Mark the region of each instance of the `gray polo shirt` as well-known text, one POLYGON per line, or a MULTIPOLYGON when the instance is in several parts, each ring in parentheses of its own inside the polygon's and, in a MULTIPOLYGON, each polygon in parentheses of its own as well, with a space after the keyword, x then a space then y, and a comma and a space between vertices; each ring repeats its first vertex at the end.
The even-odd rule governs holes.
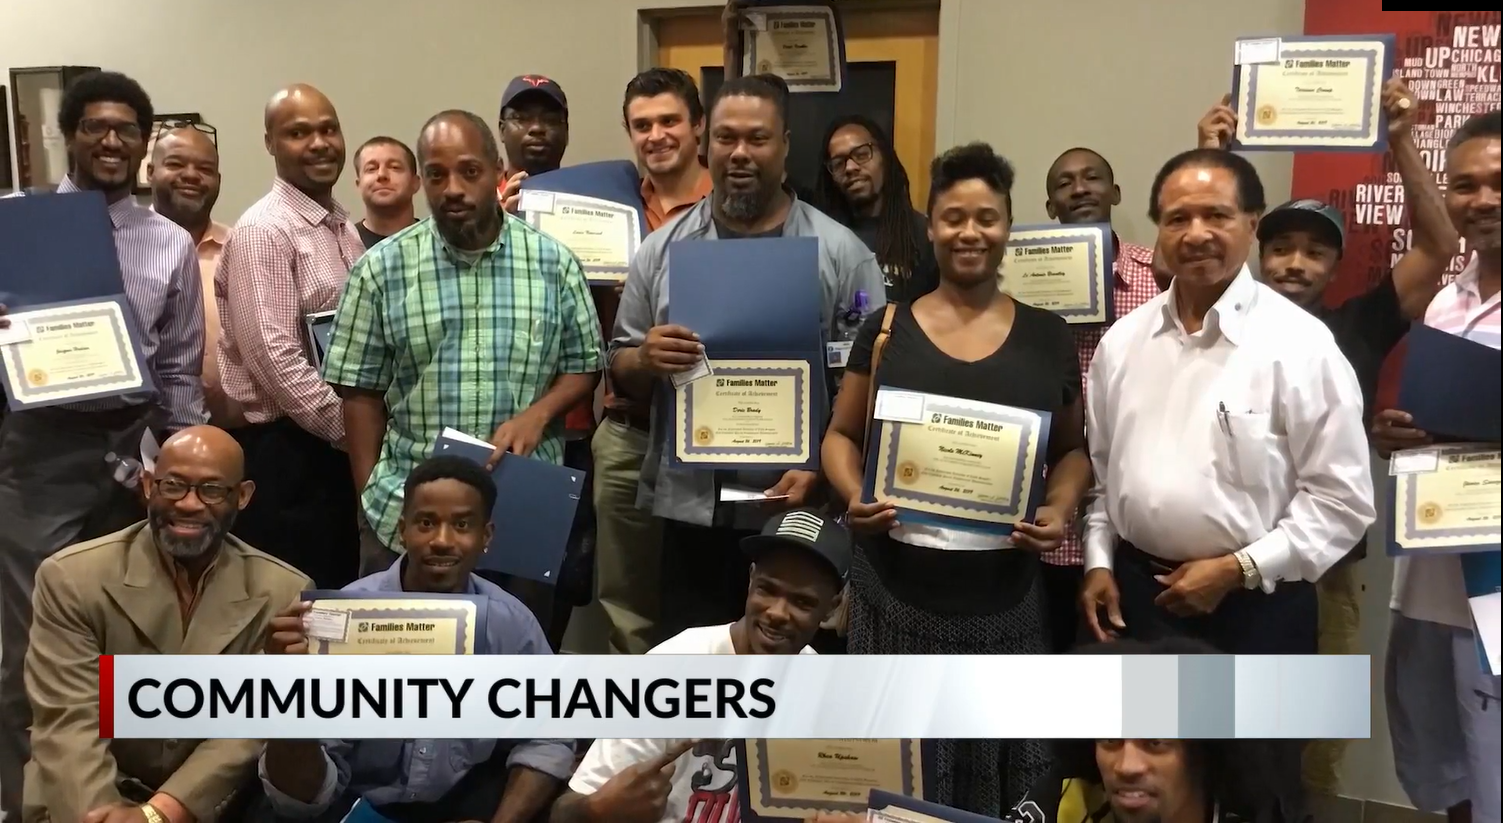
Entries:
MULTIPOLYGON (((741 505, 716 518, 717 475, 721 481, 761 489, 774 486, 783 473, 778 471, 739 472, 670 468, 667 461, 667 422, 663 413, 672 384, 663 379, 655 388, 649 447, 641 471, 637 505, 657 516, 693 524, 758 528, 768 515, 761 507, 741 505)), ((640 346, 651 327, 668 323, 667 246, 674 241, 693 239, 719 239, 712 218, 712 195, 648 236, 633 258, 618 309, 608 355, 610 362, 625 348, 640 346)), ((819 265, 823 310, 822 324, 825 340, 830 341, 838 314, 848 310, 857 291, 866 292, 868 311, 882 309, 886 301, 882 274, 873 254, 853 232, 795 197, 784 225, 783 237, 818 237, 820 250, 819 265)))

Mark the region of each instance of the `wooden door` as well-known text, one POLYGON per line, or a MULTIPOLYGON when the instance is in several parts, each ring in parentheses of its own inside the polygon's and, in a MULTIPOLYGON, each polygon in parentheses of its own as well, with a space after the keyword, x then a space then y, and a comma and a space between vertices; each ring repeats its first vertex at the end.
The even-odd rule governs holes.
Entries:
MULTIPOLYGON (((869 66, 872 74, 892 74, 892 112, 865 112, 879 123, 892 123, 894 149, 908 172, 914 208, 922 210, 927 199, 930 163, 935 154, 934 129, 938 66, 938 7, 917 9, 842 10, 848 64, 889 64, 869 66)), ((723 65, 720 8, 655 20, 654 26, 658 44, 657 65, 685 70, 705 89, 708 81, 718 79, 723 65)))

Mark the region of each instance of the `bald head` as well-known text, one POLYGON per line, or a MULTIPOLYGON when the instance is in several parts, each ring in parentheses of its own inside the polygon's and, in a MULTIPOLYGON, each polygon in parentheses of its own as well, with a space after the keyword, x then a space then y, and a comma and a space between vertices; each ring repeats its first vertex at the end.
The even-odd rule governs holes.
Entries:
POLYGON ((148 164, 148 173, 155 209, 161 214, 189 231, 197 241, 207 230, 221 186, 217 146, 209 135, 195 128, 187 127, 172 130, 158 137, 148 164))
POLYGON ((163 476, 182 468, 190 467, 211 472, 220 480, 228 484, 238 484, 244 477, 244 456, 241 447, 230 434, 220 428, 205 425, 184 429, 171 436, 162 446, 156 463, 155 474, 163 476))
POLYGON ((278 176, 317 201, 331 205, 331 191, 342 171, 345 160, 345 143, 339 118, 331 101, 320 90, 305 84, 296 84, 278 91, 268 102, 264 111, 266 149, 275 159, 278 176))
POLYGON ((435 146, 461 147, 471 154, 499 165, 500 161, 499 145, 489 125, 479 116, 471 112, 460 110, 448 110, 432 116, 425 124, 420 135, 418 145, 419 162, 435 146))
POLYGON ((218 158, 217 147, 213 140, 204 132, 192 127, 182 127, 165 132, 156 139, 151 160, 152 164, 160 164, 164 158, 176 150, 185 150, 201 156, 212 157, 217 164, 218 158))

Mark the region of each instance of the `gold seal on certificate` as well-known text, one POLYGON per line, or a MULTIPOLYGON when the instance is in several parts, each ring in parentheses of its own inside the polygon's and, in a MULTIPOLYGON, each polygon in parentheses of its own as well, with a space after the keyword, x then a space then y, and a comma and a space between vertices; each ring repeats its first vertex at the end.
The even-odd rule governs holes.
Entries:
POLYGON ((1069 225, 1016 226, 1010 233, 999 279, 999 287, 1020 302, 1055 313, 1073 325, 1106 325, 1113 320, 1113 236, 1109 224, 1069 225))
POLYGON ((123 395, 150 389, 126 314, 128 303, 121 297, 35 308, 8 315, 13 327, 0 348, 6 389, 13 407, 45 406, 92 398, 123 395))
POLYGON ((312 604, 303 620, 311 654, 414 655, 475 654, 480 621, 479 599, 465 596, 441 597, 353 597, 343 592, 309 592, 303 597, 312 604))
POLYGON ((1380 95, 1385 79, 1391 74, 1395 40, 1392 35, 1347 35, 1331 37, 1294 37, 1243 39, 1235 44, 1234 108, 1240 113, 1231 148, 1247 150, 1322 150, 1381 151, 1386 145, 1387 135, 1380 95))
POLYGON ((1013 524, 1029 518, 1035 498, 1042 492, 1042 457, 1051 419, 1050 413, 940 396, 881 388, 878 393, 865 481, 866 500, 891 501, 899 507, 903 521, 924 521, 968 530, 1009 533, 1013 524))
POLYGON ((920 746, 918 740, 822 739, 747 739, 746 744, 746 791, 752 811, 762 820, 804 820, 818 812, 864 812, 872 789, 910 795, 923 794, 920 746))
POLYGON ((743 12, 746 24, 743 38, 746 72, 752 73, 774 74, 784 80, 792 92, 839 92, 842 84, 841 55, 835 9, 827 6, 797 5, 761 7, 743 12))
POLYGON ((616 284, 625 280, 630 262, 640 244, 642 236, 639 212, 635 207, 591 197, 529 189, 522 192, 518 208, 529 224, 557 240, 574 253, 591 284, 616 284))
POLYGON ((677 464, 710 468, 769 468, 805 466, 813 459, 817 437, 812 431, 812 384, 810 363, 802 360, 709 360, 708 375, 682 385, 674 389, 674 460, 677 464))
POLYGON ((1503 453, 1496 444, 1450 444, 1395 452, 1390 459, 1392 503, 1390 519, 1390 554, 1496 551, 1503 537, 1503 453))

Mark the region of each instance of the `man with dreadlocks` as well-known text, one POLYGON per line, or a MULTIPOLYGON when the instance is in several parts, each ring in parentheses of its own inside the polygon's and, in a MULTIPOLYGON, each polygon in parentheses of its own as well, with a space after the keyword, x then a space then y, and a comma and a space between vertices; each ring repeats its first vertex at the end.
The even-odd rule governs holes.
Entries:
POLYGON ((824 212, 852 230, 873 251, 882 270, 888 303, 909 302, 937 288, 938 272, 927 233, 927 220, 912 208, 908 176, 894 150, 888 134, 877 123, 862 115, 848 115, 833 120, 822 142, 821 168, 816 185, 815 204, 824 212))

